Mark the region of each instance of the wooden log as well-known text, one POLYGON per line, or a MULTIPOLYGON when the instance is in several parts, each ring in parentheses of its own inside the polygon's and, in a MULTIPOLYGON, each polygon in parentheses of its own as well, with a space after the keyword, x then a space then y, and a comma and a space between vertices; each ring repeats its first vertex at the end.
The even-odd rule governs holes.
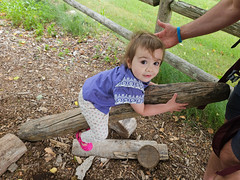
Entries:
POLYGON ((12 134, 7 134, 1 138, 0 141, 0 176, 6 171, 9 166, 17 161, 27 150, 27 149, 24 143, 16 136, 12 134))
POLYGON ((109 128, 113 129, 116 132, 122 137, 126 139, 130 137, 131 135, 135 130, 137 126, 137 120, 134 118, 130 118, 122 120, 115 122, 110 122, 109 124, 109 128))
POLYGON ((107 139, 106 140, 99 142, 94 142, 93 145, 93 149, 90 151, 84 151, 80 146, 79 142, 75 139, 74 138, 72 149, 72 153, 73 155, 86 157, 91 156, 97 156, 106 158, 117 159, 137 159, 138 152, 142 147, 146 145, 150 145, 154 147, 158 150, 159 154, 159 159, 162 160, 166 160, 169 158, 168 155, 168 149, 166 144, 159 144, 155 141, 141 140, 127 140, 107 139))
POLYGON ((170 7, 170 3, 174 0, 161 0, 159 4, 159 8, 157 17, 156 22, 155 28, 155 32, 158 32, 164 29, 160 27, 157 22, 158 19, 162 21, 162 22, 169 23, 171 18, 172 12, 170 7))
MULTIPOLYGON (((174 93, 178 93, 177 102, 182 103, 188 103, 187 108, 202 106, 211 103, 222 101, 227 99, 229 95, 230 91, 229 85, 224 83, 202 82, 192 82, 188 83, 183 83, 163 84, 154 86, 150 86, 146 89, 145 94, 145 103, 148 104, 166 103, 172 97, 174 93)), ((88 128, 87 123, 81 113, 81 111, 79 108, 72 110, 58 114, 43 117, 32 120, 26 122, 21 125, 18 131, 18 136, 22 139, 32 141, 36 141, 52 137, 56 137, 71 133, 77 132, 80 129, 84 129, 88 128)), ((110 114, 109 121, 116 121, 120 120, 140 116, 131 108, 132 107, 128 104, 112 107, 110 114)))
POLYGON ((158 163, 160 159, 158 150, 153 146, 149 145, 144 145, 146 146, 141 147, 139 151, 138 152, 138 156, 137 154, 138 161, 143 167, 148 168, 150 169, 155 167, 158 163))

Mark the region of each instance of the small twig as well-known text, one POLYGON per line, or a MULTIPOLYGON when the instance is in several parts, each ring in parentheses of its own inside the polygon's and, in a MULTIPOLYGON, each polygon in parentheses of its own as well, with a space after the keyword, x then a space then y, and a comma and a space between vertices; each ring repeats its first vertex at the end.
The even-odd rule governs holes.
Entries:
POLYGON ((134 174, 131 170, 131 174, 132 174, 139 180, 141 180, 134 174))

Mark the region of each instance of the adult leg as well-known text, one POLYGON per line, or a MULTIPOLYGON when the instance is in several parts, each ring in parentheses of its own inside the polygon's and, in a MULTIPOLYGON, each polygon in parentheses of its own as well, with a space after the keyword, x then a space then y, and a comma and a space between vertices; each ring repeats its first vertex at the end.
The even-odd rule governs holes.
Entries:
POLYGON ((214 180, 215 177, 216 179, 217 173, 216 175, 216 171, 218 171, 224 168, 222 166, 221 164, 219 156, 218 158, 217 155, 213 152, 211 152, 208 162, 204 176, 204 178, 202 179, 207 180, 214 180))
MULTIPOLYGON (((223 169, 229 165, 234 165, 239 162, 239 161, 234 154, 232 148, 232 140, 228 141, 230 142, 227 142, 221 151, 220 155, 220 159, 214 152, 211 153, 206 170, 204 176, 204 180, 210 180, 222 178, 216 174, 216 171, 219 171, 223 169)), ((225 114, 226 120, 224 121, 230 120, 239 115, 240 115, 240 80, 237 86, 236 85, 229 99, 226 109, 226 116, 225 114)), ((235 147, 235 153, 240 150, 240 149, 239 149, 235 147)), ((236 145, 238 140, 236 137, 235 139, 235 143, 236 145)), ((240 173, 238 172, 234 173, 232 175, 240 173)))
POLYGON ((220 171, 226 168, 237 165, 240 165, 240 162, 237 158, 232 149, 232 140, 231 140, 227 142, 222 149, 220 154, 220 158, 213 152, 211 153, 206 170, 204 176, 204 180, 216 180, 231 179, 235 178, 235 180, 238 179, 240 179, 240 171, 237 171, 229 175, 225 176, 224 177, 216 174, 216 171, 220 171))
MULTIPOLYGON (((239 151, 240 152, 239 146, 235 147, 235 144, 231 143, 233 142, 233 139, 232 139, 226 143, 222 149, 220 153, 220 159, 222 167, 225 168, 240 164, 240 160, 236 157, 240 155, 239 151)), ((239 140, 239 137, 237 137, 236 136, 239 136, 240 133, 238 133, 234 138, 233 136, 233 138, 237 140, 239 140)))
MULTIPOLYGON (((226 143, 221 151, 220 156, 220 161, 223 168, 228 168, 236 165, 240 165, 240 161, 236 156, 233 151, 233 148, 236 152, 236 147, 233 147, 233 144, 235 144, 231 142, 233 141, 232 139, 226 143)), ((238 170, 228 175, 224 176, 217 175, 214 180, 235 180, 240 179, 240 170, 238 170)), ((237 156, 239 156, 239 154, 237 151, 237 156)), ((237 138, 235 137, 234 137, 235 139, 237 138)), ((240 138, 236 139, 239 140, 239 139, 240 138)), ((240 149, 237 150, 240 151, 240 149)))

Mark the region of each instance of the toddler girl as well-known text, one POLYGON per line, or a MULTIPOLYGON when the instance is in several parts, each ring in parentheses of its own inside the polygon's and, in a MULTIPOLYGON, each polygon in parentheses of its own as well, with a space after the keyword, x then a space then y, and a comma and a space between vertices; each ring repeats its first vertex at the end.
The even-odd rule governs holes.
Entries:
POLYGON ((93 147, 92 142, 97 141, 101 141, 107 138, 108 134, 108 125, 110 107, 126 103, 131 104, 131 106, 138 114, 145 116, 150 116, 167 112, 179 111, 186 108, 184 107, 188 104, 180 104, 175 102, 177 94, 174 94, 172 98, 165 104, 144 104, 144 91, 146 87, 152 83, 150 82, 158 73, 163 60, 165 49, 163 44, 159 38, 152 33, 144 32, 136 32, 133 36, 126 50, 124 58, 124 62, 122 65, 110 70, 105 71, 87 79, 84 84, 79 94, 79 103, 82 113, 86 120, 90 128, 84 132, 77 132, 76 137, 84 151, 90 151, 93 147))

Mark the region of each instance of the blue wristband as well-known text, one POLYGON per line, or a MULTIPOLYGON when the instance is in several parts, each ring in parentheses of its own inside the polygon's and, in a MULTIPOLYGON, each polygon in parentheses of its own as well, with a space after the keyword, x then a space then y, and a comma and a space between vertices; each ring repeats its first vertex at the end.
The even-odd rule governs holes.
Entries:
POLYGON ((177 34, 179 43, 183 42, 182 41, 180 31, 180 27, 177 27, 177 34))

